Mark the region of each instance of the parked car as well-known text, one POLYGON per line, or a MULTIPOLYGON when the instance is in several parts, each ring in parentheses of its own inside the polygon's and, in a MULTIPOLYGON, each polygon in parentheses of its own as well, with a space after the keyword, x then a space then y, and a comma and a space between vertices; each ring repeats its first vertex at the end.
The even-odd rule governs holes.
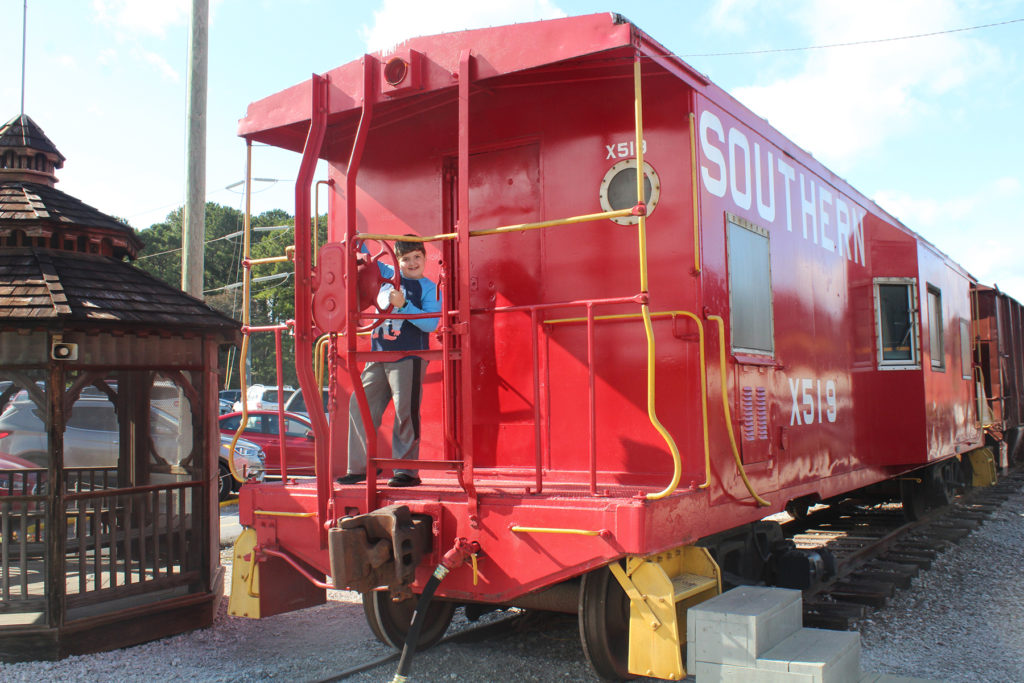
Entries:
MULTIPOLYGON (((290 386, 283 386, 280 398, 277 386, 257 384, 247 388, 246 398, 247 408, 249 411, 260 410, 277 410, 279 401, 286 401, 295 390, 290 386)), ((233 405, 234 410, 238 412, 242 410, 241 400, 237 400, 233 405)))
MULTIPOLYGON (((263 481, 266 470, 266 455, 259 445, 241 437, 236 443, 234 461, 236 472, 247 481, 263 481)), ((228 466, 232 436, 221 433, 220 438, 219 473, 219 481, 218 496, 220 501, 224 501, 240 489, 242 482, 237 481, 231 473, 228 466)))
POLYGON ((219 398, 219 415, 223 415, 229 413, 233 411, 233 404, 229 399, 219 398))
POLYGON ((38 472, 38 466, 30 462, 7 453, 0 452, 0 496, 12 496, 35 495, 39 492, 38 484, 45 480, 45 472, 38 472))
MULTIPOLYGON (((84 396, 74 403, 63 437, 65 467, 113 467, 118 463, 120 434, 114 406, 106 397, 84 396)), ((10 403, 0 416, 0 451, 34 467, 46 467, 48 463, 49 440, 42 413, 32 400, 23 396, 10 403)), ((177 417, 155 406, 150 406, 150 435, 155 453, 173 470, 187 455, 177 417)), ((235 451, 235 470, 248 478, 263 480, 266 458, 258 444, 241 440, 235 451)), ((221 437, 220 459, 220 496, 222 500, 239 487, 239 483, 232 479, 228 465, 230 438, 221 437)))
MULTIPOLYGON (((306 417, 308 420, 308 409, 306 405, 301 388, 293 393, 287 400, 284 406, 285 411, 306 417)), ((321 393, 324 412, 329 417, 328 410, 329 392, 327 388, 322 388, 321 393)))
MULTIPOLYGON (((312 428, 308 418, 294 413, 285 413, 285 443, 287 450, 289 475, 306 475, 311 476, 315 474, 315 452, 312 428)), ((271 475, 281 475, 281 445, 278 427, 278 415, 276 411, 257 410, 248 412, 243 437, 261 446, 266 456, 266 472, 271 475)), ((241 413, 235 412, 220 417, 221 435, 235 435, 241 420, 241 413)))
POLYGON ((233 403, 241 398, 241 389, 227 389, 219 391, 219 399, 227 400, 233 403))

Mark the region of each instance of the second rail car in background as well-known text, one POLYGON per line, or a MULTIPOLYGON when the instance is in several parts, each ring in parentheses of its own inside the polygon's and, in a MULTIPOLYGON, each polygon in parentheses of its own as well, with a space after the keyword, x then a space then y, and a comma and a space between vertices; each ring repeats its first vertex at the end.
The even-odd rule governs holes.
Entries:
MULTIPOLYGON (((759 581, 772 560, 755 551, 770 527, 752 525, 773 512, 793 511, 916 471, 904 494, 922 506, 966 485, 974 468, 993 466, 980 413, 1018 401, 1021 387, 996 378, 1002 351, 983 349, 984 297, 968 273, 623 17, 601 14, 412 39, 388 54, 372 54, 252 104, 238 130, 248 143, 270 144, 303 154, 296 189, 296 365, 303 393, 317 394, 319 359, 325 359, 331 421, 316 402, 309 407, 317 448, 317 478, 244 487, 239 504, 244 533, 236 558, 232 612, 258 617, 322 602, 329 586, 361 589, 371 627, 384 641, 401 644, 417 595, 428 587, 436 565, 445 569, 420 642, 440 639, 456 604, 542 606, 580 613, 582 644, 599 674, 609 677, 643 673, 669 679, 684 676, 685 608, 720 592, 722 571, 759 581), (399 314, 360 304, 358 258, 365 244, 375 259, 395 261, 383 243, 411 233, 427 244, 428 270, 443 296, 440 326, 423 358, 430 361, 422 404, 421 486, 403 489, 333 483, 345 471, 348 406, 364 362, 398 357, 370 350, 358 332, 399 314), (317 250, 309 235, 311 171, 318 159, 327 160, 328 242, 317 250)), ((368 469, 397 467, 385 439, 373 440, 368 469)), ((1020 418, 989 435, 994 441, 1019 430, 1020 418)))

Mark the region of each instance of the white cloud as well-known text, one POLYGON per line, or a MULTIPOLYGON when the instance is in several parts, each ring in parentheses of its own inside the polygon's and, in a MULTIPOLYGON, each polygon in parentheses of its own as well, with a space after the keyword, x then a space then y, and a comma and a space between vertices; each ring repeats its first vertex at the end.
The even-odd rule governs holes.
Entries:
POLYGON ((1024 278, 1019 265, 1019 255, 1024 249, 1024 236, 1013 230, 1007 230, 1006 220, 1001 207, 1015 205, 1024 200, 1024 187, 1017 178, 1008 177, 997 180, 975 194, 948 197, 941 199, 929 199, 891 192, 880 192, 873 198, 879 205, 955 260, 985 284, 998 284, 1000 288, 1019 299, 1024 301, 1024 278))
MULTIPOLYGON (((924 38, 806 51, 801 72, 761 85, 737 88, 731 93, 803 147, 842 173, 860 154, 883 145, 886 140, 919 124, 921 118, 939 114, 933 98, 952 92, 969 81, 972 71, 991 61, 991 52, 967 33, 955 33, 924 38)), ((964 17, 959 5, 951 0, 865 0, 855 3, 806 3, 794 15, 802 32, 797 44, 824 45, 907 36, 963 26, 970 21, 964 17)))
POLYGON ((93 8, 99 23, 133 34, 145 34, 163 38, 168 28, 183 25, 187 25, 191 9, 191 1, 185 0, 93 0, 93 8))
POLYGON ((180 81, 180 77, 177 71, 171 67, 165 59, 157 53, 145 50, 137 49, 132 51, 135 56, 142 59, 149 64, 155 67, 158 72, 162 74, 164 78, 172 82, 176 83, 180 81))
POLYGON ((378 10, 374 14, 372 26, 362 28, 360 33, 369 51, 385 50, 413 37, 454 31, 561 17, 567 14, 550 0, 491 0, 484 2, 477 0, 449 0, 430 2, 419 0, 383 0, 378 10))
POLYGON ((117 62, 118 54, 116 50, 108 47, 101 50, 97 58, 98 63, 103 66, 111 66, 117 62))
POLYGON ((714 32, 732 34, 745 32, 748 28, 748 18, 755 16, 756 0, 719 0, 708 10, 707 17, 714 32))

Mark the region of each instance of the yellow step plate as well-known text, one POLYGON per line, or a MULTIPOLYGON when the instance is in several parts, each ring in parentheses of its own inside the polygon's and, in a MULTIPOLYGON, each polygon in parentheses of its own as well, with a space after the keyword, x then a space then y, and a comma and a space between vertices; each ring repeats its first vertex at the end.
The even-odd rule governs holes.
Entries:
POLYGON ((671 579, 673 587, 673 602, 678 603, 688 598, 713 589, 717 595, 718 589, 718 582, 716 577, 711 577, 694 574, 682 574, 671 579))

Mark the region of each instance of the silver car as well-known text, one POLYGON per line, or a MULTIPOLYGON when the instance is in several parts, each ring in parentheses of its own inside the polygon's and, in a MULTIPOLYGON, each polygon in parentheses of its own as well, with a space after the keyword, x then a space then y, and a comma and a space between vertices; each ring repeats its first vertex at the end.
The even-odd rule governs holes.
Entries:
MULTIPOLYGON (((74 403, 63 436, 65 467, 111 467, 117 464, 120 452, 118 423, 113 404, 105 397, 83 396, 74 403)), ((26 460, 40 467, 47 467, 49 443, 43 412, 32 400, 23 395, 10 403, 0 416, 0 452, 26 460)), ((171 473, 184 474, 180 464, 190 455, 192 442, 191 422, 187 419, 183 430, 177 416, 151 405, 150 410, 150 437, 155 456, 166 465, 171 473)), ((263 480, 265 467, 265 455, 259 445, 241 439, 235 448, 235 472, 247 479, 263 480)), ((241 485, 231 474, 229 466, 230 437, 222 436, 219 457, 219 495, 222 501, 241 485)))

